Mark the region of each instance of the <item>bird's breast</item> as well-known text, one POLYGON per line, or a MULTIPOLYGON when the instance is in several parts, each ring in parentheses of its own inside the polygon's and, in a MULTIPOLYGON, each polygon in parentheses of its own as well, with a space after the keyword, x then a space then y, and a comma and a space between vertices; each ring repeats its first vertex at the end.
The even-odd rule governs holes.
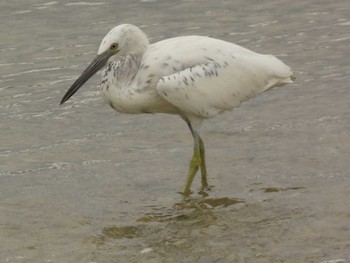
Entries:
POLYGON ((118 112, 123 113, 131 114, 148 113, 177 113, 176 109, 170 104, 158 95, 156 87, 148 86, 150 87, 146 88, 137 80, 128 82, 119 81, 113 78, 105 81, 102 78, 101 85, 100 89, 103 97, 107 104, 109 104, 112 108, 118 112))

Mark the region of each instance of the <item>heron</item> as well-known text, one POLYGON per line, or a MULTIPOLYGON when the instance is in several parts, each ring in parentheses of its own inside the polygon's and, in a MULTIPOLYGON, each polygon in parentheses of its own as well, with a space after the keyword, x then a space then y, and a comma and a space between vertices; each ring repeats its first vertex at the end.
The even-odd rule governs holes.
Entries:
POLYGON ((205 151, 205 146, 200 134, 201 125, 204 120, 237 107, 243 102, 263 92, 289 83, 293 83, 294 77, 292 70, 280 60, 271 54, 260 54, 233 43, 211 37, 194 35, 174 37, 150 44, 147 36, 139 27, 129 24, 122 24, 111 29, 103 39, 99 47, 97 55, 67 91, 59 104, 65 103, 88 80, 96 73, 102 69, 100 89, 105 101, 115 110, 120 113, 134 114, 149 113, 162 113, 179 115, 187 124, 193 137, 193 154, 190 162, 182 194, 191 195, 191 186, 197 172, 201 170, 201 183, 202 189, 209 189, 207 178, 205 151))

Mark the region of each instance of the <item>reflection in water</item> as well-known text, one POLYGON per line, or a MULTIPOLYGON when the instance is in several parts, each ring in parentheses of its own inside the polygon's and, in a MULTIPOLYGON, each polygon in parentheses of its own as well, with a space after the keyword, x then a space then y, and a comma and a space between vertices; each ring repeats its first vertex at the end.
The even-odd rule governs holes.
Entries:
MULTIPOLYGON (((185 262, 190 257, 192 262, 201 262, 197 260, 206 254, 207 262, 214 262, 213 258, 221 258, 223 262, 239 262, 241 257, 246 258, 248 262, 261 262, 255 260, 261 258, 265 262, 275 262, 268 255, 265 259, 264 251, 274 251, 278 239, 283 239, 291 221, 302 216, 303 211, 296 209, 277 214, 272 207, 266 208, 267 201, 261 204, 254 203, 250 204, 238 199, 225 197, 221 198, 194 199, 188 198, 175 204, 171 208, 161 207, 150 207, 151 211, 137 220, 135 225, 103 227, 102 233, 88 239, 96 248, 94 259, 104 259, 116 254, 120 255, 119 260, 127 262, 137 250, 138 255, 149 253, 150 262, 185 262)), ((145 258, 137 256, 137 262, 144 262, 145 258)))
POLYGON ((103 228, 101 234, 95 235, 86 240, 95 245, 100 250, 105 250, 109 247, 119 246, 119 242, 132 239, 141 240, 141 238, 150 241, 146 242, 147 247, 139 248, 141 254, 148 253, 152 251, 158 252, 171 246, 176 247, 181 247, 186 245, 190 238, 189 232, 207 229, 208 233, 215 233, 219 234, 221 230, 219 230, 227 227, 218 220, 218 216, 222 211, 231 206, 245 203, 239 199, 225 197, 221 198, 193 198, 187 197, 183 200, 175 204, 170 208, 159 206, 150 206, 151 211, 135 221, 138 223, 134 225, 119 226, 115 225, 109 226, 103 228), (162 236, 155 240, 151 237, 158 235, 162 236))
MULTIPOLYGON (((173 208, 169 209, 165 207, 151 207, 151 212, 147 213, 142 217, 136 220, 136 222, 143 223, 155 222, 162 223, 173 223, 180 222, 181 224, 185 223, 189 226, 193 225, 197 227, 208 227, 216 224, 215 208, 222 208, 241 203, 244 201, 238 199, 223 197, 225 198, 212 198, 200 199, 202 198, 195 199, 187 198, 180 202, 174 204, 173 208)), ((106 239, 121 239, 125 238, 129 239, 134 238, 138 238, 148 234, 149 228, 144 224, 137 224, 139 225, 117 226, 112 226, 104 227, 101 234, 93 237, 92 243, 102 245, 106 239)))

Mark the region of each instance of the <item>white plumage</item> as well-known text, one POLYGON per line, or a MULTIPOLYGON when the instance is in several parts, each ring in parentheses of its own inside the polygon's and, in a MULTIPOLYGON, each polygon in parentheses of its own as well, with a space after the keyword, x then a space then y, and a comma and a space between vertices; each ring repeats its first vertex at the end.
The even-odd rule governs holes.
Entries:
POLYGON ((199 135, 199 131, 202 120, 239 106, 243 102, 266 90, 293 82, 293 73, 290 68, 274 56, 256 53, 240 46, 224 41, 213 38, 200 36, 187 36, 177 37, 149 44, 146 35, 137 27, 125 24, 113 28, 102 41, 96 58, 67 92, 60 103, 64 103, 95 73, 106 65, 102 74, 101 85, 102 93, 105 99, 115 110, 125 113, 163 113, 178 114, 187 122, 194 138, 194 153, 191 161, 184 193, 189 194, 193 178, 200 166, 202 174, 202 186, 207 188, 204 148, 204 144, 199 135))

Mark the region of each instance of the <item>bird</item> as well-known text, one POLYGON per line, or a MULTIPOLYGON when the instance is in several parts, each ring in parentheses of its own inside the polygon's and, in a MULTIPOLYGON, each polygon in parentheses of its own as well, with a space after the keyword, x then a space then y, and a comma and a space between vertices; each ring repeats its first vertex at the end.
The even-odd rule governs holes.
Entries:
POLYGON ((207 119, 237 107, 243 102, 248 100, 265 91, 294 82, 294 74, 290 67, 274 56, 269 54, 260 54, 238 45, 212 37, 195 35, 174 37, 150 44, 147 35, 138 27, 131 24, 121 24, 111 29, 103 39, 97 51, 97 55, 67 91, 59 104, 65 103, 88 80, 96 73, 101 70, 100 90, 105 101, 115 110, 120 113, 132 114, 151 113, 162 113, 179 115, 186 122, 193 137, 193 152, 182 193, 187 196, 192 193, 191 186, 197 172, 201 171, 201 190, 210 189, 207 178, 205 151, 205 146, 200 134, 202 122, 207 119))

